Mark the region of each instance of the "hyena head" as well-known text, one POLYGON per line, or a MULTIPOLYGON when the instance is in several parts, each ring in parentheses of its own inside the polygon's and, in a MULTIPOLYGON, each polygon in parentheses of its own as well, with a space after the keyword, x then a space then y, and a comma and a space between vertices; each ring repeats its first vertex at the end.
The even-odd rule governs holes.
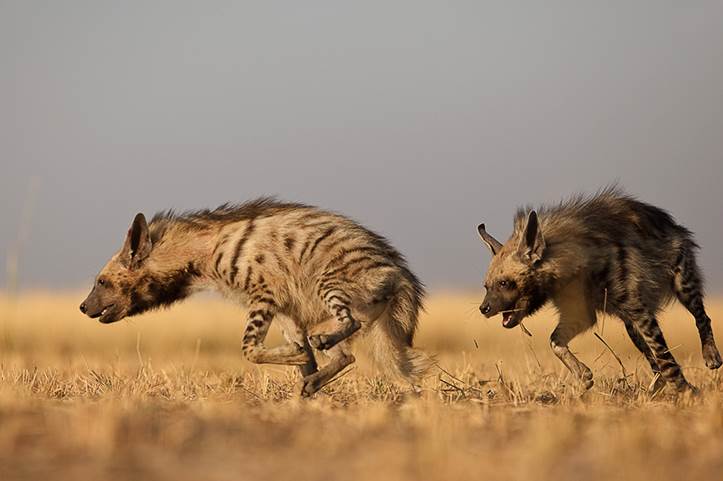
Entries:
POLYGON ((478 225, 478 231, 483 241, 488 247, 493 255, 485 280, 486 295, 479 309, 487 318, 502 312, 504 327, 511 328, 519 324, 522 319, 538 310, 547 300, 547 289, 545 278, 540 271, 540 267, 543 262, 545 251, 545 241, 541 232, 536 211, 531 211, 527 217, 524 227, 520 232, 515 232, 504 245, 486 232, 484 224, 478 225))
POLYGON ((169 305, 187 295, 193 278, 199 273, 190 265, 180 269, 162 270, 159 261, 153 259, 153 246, 149 229, 145 216, 139 212, 132 223, 123 246, 108 262, 96 277, 92 290, 80 306, 80 310, 92 318, 98 318, 101 323, 112 323, 157 307, 169 305))

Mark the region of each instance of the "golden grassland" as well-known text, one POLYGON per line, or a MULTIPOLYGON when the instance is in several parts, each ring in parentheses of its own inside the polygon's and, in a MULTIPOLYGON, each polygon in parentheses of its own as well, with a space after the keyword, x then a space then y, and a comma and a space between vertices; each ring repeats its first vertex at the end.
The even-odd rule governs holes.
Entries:
MULTIPOLYGON (((596 328, 611 350, 589 332, 571 346, 595 373, 595 387, 583 394, 548 348, 547 339, 554 324, 555 313, 548 309, 524 323, 533 335, 502 329, 498 318, 486 320, 477 312, 478 294, 438 293, 430 298, 420 324, 418 345, 437 355, 441 369, 432 371, 419 395, 377 376, 361 354, 359 363, 310 400, 298 399, 298 376, 293 368, 249 365, 239 352, 243 310, 225 301, 203 296, 172 308, 105 327, 81 315, 76 308, 84 294, 25 293, 15 298, 0 295, 0 479, 197 480, 330 480, 587 479, 720 479, 723 475, 723 379, 703 366, 694 320, 676 304, 660 316, 669 343, 689 379, 702 389, 702 396, 678 398, 667 392, 652 397, 646 390, 652 378, 646 362, 631 344, 618 320, 606 317, 596 328)), ((718 340, 723 341, 723 301, 708 302, 718 340)), ((280 342, 279 333, 273 332, 270 343, 280 342)))

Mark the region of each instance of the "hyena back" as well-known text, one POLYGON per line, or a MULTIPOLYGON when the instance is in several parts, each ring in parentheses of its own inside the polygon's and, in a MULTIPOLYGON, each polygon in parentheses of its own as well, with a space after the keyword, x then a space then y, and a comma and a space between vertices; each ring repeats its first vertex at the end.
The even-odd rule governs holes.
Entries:
POLYGON ((480 236, 494 254, 484 282, 488 292, 479 310, 488 317, 502 312, 504 327, 511 328, 551 300, 560 312, 559 323, 551 335, 550 344, 555 354, 589 389, 593 383, 591 370, 577 359, 568 348, 569 341, 595 324, 597 312, 606 312, 621 318, 632 341, 646 358, 657 378, 655 389, 663 388, 665 380, 679 390, 691 388, 667 345, 656 319, 656 314, 674 296, 695 316, 706 364, 710 369, 720 368, 721 360, 703 301, 703 282, 695 256, 697 248, 690 231, 676 223, 667 212, 626 195, 614 187, 590 197, 580 197, 537 211, 528 208, 519 210, 515 218, 513 234, 504 245, 487 233, 483 224, 478 227, 480 236))
POLYGON ((242 351, 251 362, 298 365, 303 377, 302 395, 310 396, 355 360, 351 351, 351 342, 368 331, 373 337, 373 352, 381 364, 415 385, 433 361, 412 346, 424 292, 421 283, 409 269, 404 259, 385 239, 343 216, 301 204, 281 203, 267 198, 236 206, 225 205, 213 210, 176 215, 170 212, 158 214, 148 224, 142 214, 135 217, 123 246, 99 273, 92 291, 82 305, 80 310, 106 324, 181 300, 197 290, 214 288, 248 306, 248 320, 242 339, 242 351), (264 341, 273 319, 281 313, 287 318, 281 328, 289 344, 266 348, 264 341), (332 358, 326 366, 318 368, 314 354, 314 349, 327 351, 332 358))

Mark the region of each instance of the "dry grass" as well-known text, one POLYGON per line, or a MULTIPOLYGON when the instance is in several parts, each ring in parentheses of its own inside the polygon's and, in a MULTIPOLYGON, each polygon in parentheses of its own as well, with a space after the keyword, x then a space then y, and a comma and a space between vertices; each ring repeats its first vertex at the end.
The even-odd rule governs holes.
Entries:
MULTIPOLYGON (((226 302, 205 298, 118 325, 102 326, 81 316, 76 307, 83 295, 36 293, 13 300, 0 296, 0 479, 71 479, 278 480, 293 479, 372 480, 535 479, 719 479, 723 470, 723 380, 703 367, 694 321, 677 306, 663 316, 663 329, 690 379, 705 390, 700 399, 675 399, 667 394, 652 398, 646 391, 651 376, 644 360, 634 349, 617 320, 606 319, 602 336, 626 366, 627 379, 613 354, 591 333, 572 345, 595 374, 595 387, 583 396, 546 345, 554 314, 547 312, 525 322, 533 337, 501 328, 499 319, 485 320, 477 313, 477 295, 438 294, 432 298, 423 320, 418 344, 437 354, 445 372, 434 372, 419 397, 387 383, 362 365, 329 386, 312 400, 297 399, 297 377, 293 369, 250 366, 241 359, 239 343, 242 312, 226 302)), ((713 321, 723 319, 723 302, 710 302, 713 321)), ((723 341, 719 324, 716 337, 723 341)))

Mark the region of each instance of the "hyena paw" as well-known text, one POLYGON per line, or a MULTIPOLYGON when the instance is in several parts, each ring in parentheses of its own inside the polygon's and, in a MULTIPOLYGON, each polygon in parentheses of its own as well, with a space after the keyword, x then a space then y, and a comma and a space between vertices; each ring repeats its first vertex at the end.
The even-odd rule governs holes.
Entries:
POLYGON ((703 348, 703 356, 705 360, 706 366, 710 369, 714 370, 720 368, 723 363, 721 356, 717 348, 714 344, 706 344, 703 348))
POLYGON ((304 377, 302 381, 301 394, 301 398, 308 398, 315 394, 321 387, 320 378, 317 372, 308 376, 304 377))
POLYGON ((591 370, 585 366, 581 374, 580 380, 585 390, 591 389, 594 384, 593 375, 591 370))
POLYGON ((315 335, 311 335, 308 339, 311 346, 318 350, 328 350, 336 344, 333 340, 331 336, 323 334, 319 334, 315 335))

